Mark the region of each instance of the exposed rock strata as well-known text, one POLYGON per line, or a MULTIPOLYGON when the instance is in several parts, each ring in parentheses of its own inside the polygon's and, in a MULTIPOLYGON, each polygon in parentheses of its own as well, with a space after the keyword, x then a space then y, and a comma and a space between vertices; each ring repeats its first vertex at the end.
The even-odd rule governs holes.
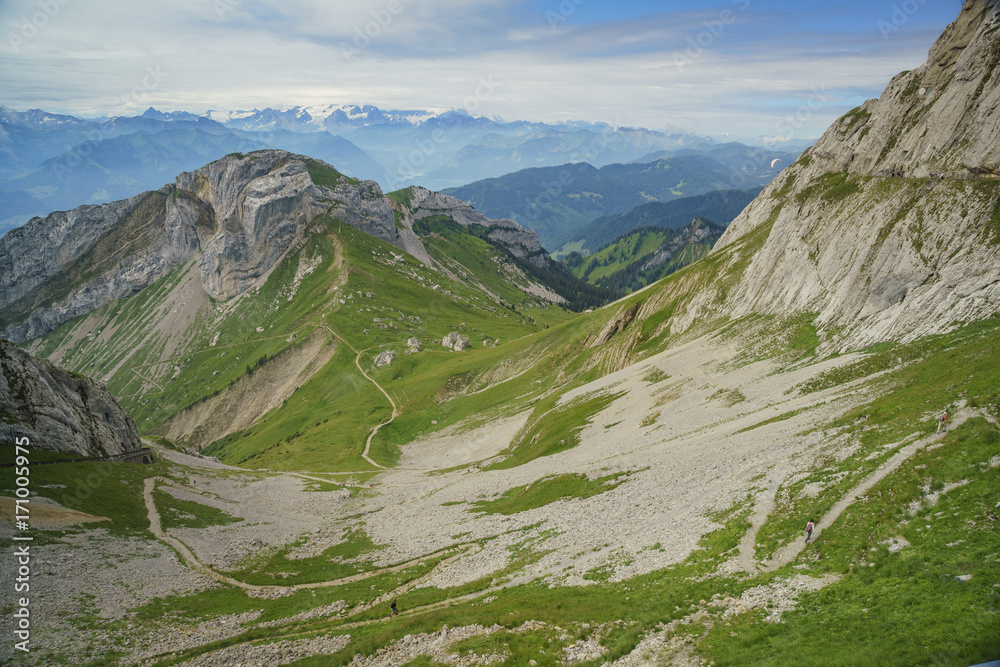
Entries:
POLYGON ((471 345, 469 336, 455 332, 450 332, 442 341, 442 345, 454 351, 463 351, 469 349, 471 345))
POLYGON ((743 274, 733 281, 702 292, 671 325, 676 332, 716 316, 738 318, 753 313, 816 312, 818 325, 843 332, 836 345, 855 348, 883 340, 907 340, 945 330, 955 321, 972 321, 991 316, 1000 309, 1000 199, 1000 75, 1000 37, 996 0, 970 0, 932 49, 925 65, 895 77, 878 100, 871 100, 838 120, 796 164, 783 172, 730 226, 712 253, 716 260, 743 274))
POLYGON ((395 231, 391 209, 374 182, 356 183, 344 177, 329 186, 314 184, 304 158, 281 151, 262 151, 248 155, 231 155, 192 172, 185 173, 156 193, 149 193, 98 207, 88 206, 34 220, 0 240, 0 306, 5 312, 2 335, 17 341, 35 338, 106 303, 137 293, 197 254, 203 289, 213 298, 223 300, 239 295, 273 267, 316 216, 328 211, 384 239, 395 231))
MULTIPOLYGON (((544 251, 537 233, 526 230, 513 220, 505 219, 494 220, 488 218, 467 203, 454 197, 419 187, 411 187, 411 204, 415 221, 439 215, 446 215, 463 227, 476 226, 488 227, 487 239, 506 248, 515 257, 533 260, 537 256, 544 256, 544 251)), ((549 260, 545 257, 545 261, 540 266, 549 260)))
POLYGON ((487 228, 486 237, 515 256, 542 266, 552 261, 543 251, 537 235, 508 220, 493 221, 457 199, 413 187, 413 212, 407 211, 398 229, 392 204, 374 181, 354 181, 313 159, 269 149, 246 155, 231 155, 192 172, 185 173, 159 191, 100 206, 86 206, 36 219, 0 239, 0 335, 21 342, 39 337, 66 322, 116 300, 135 294, 193 258, 197 260, 203 290, 215 300, 228 300, 256 285, 303 236, 310 223, 323 213, 405 250, 429 266, 434 264, 410 223, 434 215, 446 214, 463 226, 477 225, 487 228))
POLYGON ((15 344, 0 339, 0 426, 9 445, 17 437, 28 436, 32 448, 71 453, 82 456, 100 456, 117 454, 141 449, 141 442, 135 425, 103 385, 91 379, 64 371, 43 360, 35 359, 15 344))

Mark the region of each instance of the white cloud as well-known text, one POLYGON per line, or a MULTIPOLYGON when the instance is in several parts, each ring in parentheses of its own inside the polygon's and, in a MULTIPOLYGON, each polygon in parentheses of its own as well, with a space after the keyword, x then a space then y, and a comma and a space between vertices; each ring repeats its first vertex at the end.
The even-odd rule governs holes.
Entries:
MULTIPOLYGON (((552 31, 541 13, 527 14, 524 2, 486 0, 472 4, 459 0, 370 0, 351 2, 232 0, 176 0, 169 3, 139 3, 120 0, 62 0, 61 10, 16 51, 0 46, 0 82, 5 104, 19 108, 37 106, 56 111, 101 114, 120 106, 124 96, 134 110, 149 105, 167 109, 206 110, 327 103, 371 103, 390 108, 454 108, 474 93, 480 77, 493 77, 498 86, 476 111, 509 119, 610 121, 656 128, 672 125, 703 133, 779 134, 781 119, 806 103, 819 85, 828 94, 796 131, 796 139, 820 132, 840 113, 879 91, 897 71, 919 65, 936 32, 915 29, 886 43, 879 34, 789 34, 779 42, 771 40, 778 18, 747 13, 681 68, 675 61, 712 11, 664 13, 632 20, 579 24, 569 21, 552 31), (144 87, 149 67, 164 73, 154 87, 144 87)), ((35 1, 15 0, 0 5, 0 34, 15 34, 23 18, 39 10, 35 1)))

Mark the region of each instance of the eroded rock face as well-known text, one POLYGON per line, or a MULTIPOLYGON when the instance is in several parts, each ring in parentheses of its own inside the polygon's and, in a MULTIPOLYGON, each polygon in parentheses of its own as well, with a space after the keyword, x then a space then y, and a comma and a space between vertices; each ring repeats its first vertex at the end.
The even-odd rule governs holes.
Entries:
POLYGON ((5 340, 0 340, 0 425, 10 445, 14 437, 29 437, 31 447, 83 456, 103 456, 141 449, 141 441, 134 423, 118 404, 103 384, 85 377, 64 371, 43 360, 35 359, 17 345, 5 340))
POLYGON ((328 165, 312 161, 333 176, 323 179, 324 185, 313 183, 306 158, 276 150, 228 156, 193 172, 185 173, 159 191, 100 206, 88 206, 35 219, 0 239, 0 335, 19 342, 39 337, 71 319, 118 299, 133 295, 192 258, 197 259, 205 291, 214 299, 225 300, 240 294, 270 271, 316 217, 326 212, 355 227, 390 242, 396 241, 393 211, 376 183, 339 177, 328 165))
POLYGON ((621 307, 617 314, 606 323, 591 344, 591 348, 603 345, 609 341, 618 333, 626 329, 631 322, 635 319, 640 310, 641 305, 639 303, 621 307))
POLYGON ((490 228, 487 235, 490 240, 503 246, 515 257, 524 258, 539 254, 543 251, 538 234, 532 231, 526 230, 513 220, 505 219, 493 220, 476 210, 469 204, 454 197, 419 187, 411 187, 411 204, 414 220, 418 220, 439 215, 446 215, 463 227, 478 226, 490 228))
POLYGON ((869 101, 841 118, 829 129, 811 151, 818 168, 867 175, 874 174, 887 176, 896 171, 910 177, 925 177, 933 173, 943 173, 950 177, 1000 174, 1000 125, 998 121, 1000 97, 995 71, 1000 65, 997 0, 971 0, 965 3, 956 21, 949 25, 930 50, 927 62, 917 69, 899 74, 892 80, 878 99, 869 101))
POLYGON ((934 46, 925 65, 895 77, 878 100, 871 100, 840 119, 791 167, 782 172, 730 226, 713 251, 716 258, 731 254, 730 267, 749 262, 741 278, 726 291, 722 307, 716 290, 706 290, 673 325, 680 330, 715 312, 737 318, 752 313, 817 312, 817 324, 842 331, 842 347, 857 347, 884 340, 906 340, 946 330, 954 321, 972 321, 993 315, 1000 306, 1000 229, 996 222, 1000 199, 1000 76, 1000 23, 995 0, 971 0, 934 46))

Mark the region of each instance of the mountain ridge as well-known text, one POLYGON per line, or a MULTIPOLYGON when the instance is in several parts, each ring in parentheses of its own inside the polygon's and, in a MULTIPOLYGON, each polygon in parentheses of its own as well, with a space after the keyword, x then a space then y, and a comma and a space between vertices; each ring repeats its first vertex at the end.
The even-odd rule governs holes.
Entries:
MULTIPOLYGON (((0 239, 0 301, 4 309, 3 335, 14 340, 29 340, 113 300, 137 293, 197 254, 202 285, 211 298, 225 300, 235 297, 268 273, 286 251, 298 242, 313 219, 322 214, 331 215, 371 235, 417 253, 420 242, 409 229, 398 230, 393 206, 375 182, 352 180, 320 162, 281 151, 262 151, 245 156, 231 156, 179 176, 172 185, 125 200, 98 206, 88 206, 35 219, 0 239), (117 234, 124 243, 108 241, 117 234)), ((528 258, 541 268, 551 266, 536 236, 510 220, 491 221, 455 198, 440 198, 423 189, 418 191, 418 206, 433 201, 434 211, 420 212, 418 218, 453 212, 465 223, 490 228, 488 234, 516 258, 528 258)))
POLYGON ((775 175, 768 160, 724 164, 703 155, 686 155, 660 159, 650 163, 609 164, 599 168, 587 163, 564 164, 560 166, 530 168, 443 191, 470 202, 490 216, 510 218, 540 234, 544 243, 556 249, 578 238, 582 228, 605 216, 622 214, 648 202, 665 202, 734 188, 766 185, 775 175))

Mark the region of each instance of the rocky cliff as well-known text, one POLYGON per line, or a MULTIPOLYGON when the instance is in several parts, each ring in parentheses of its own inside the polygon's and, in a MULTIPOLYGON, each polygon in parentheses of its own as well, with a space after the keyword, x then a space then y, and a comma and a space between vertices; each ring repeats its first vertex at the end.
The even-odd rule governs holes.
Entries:
POLYGON ((505 248, 515 257, 528 259, 539 266, 545 266, 551 261, 545 253, 537 233, 532 231, 526 230, 513 220, 505 219, 496 220, 488 218, 467 203, 454 197, 419 187, 411 187, 410 192, 410 203, 414 221, 439 215, 445 215, 464 227, 480 226, 489 228, 487 239, 505 248))
POLYGON ((35 359, 17 345, 5 340, 0 341, 0 424, 9 445, 15 437, 28 436, 33 447, 87 456, 102 456, 140 449, 141 443, 136 426, 103 385, 86 377, 66 372, 43 360, 35 359))
MULTIPOLYGON (((301 237, 312 220, 325 214, 399 247, 429 265, 433 264, 409 223, 397 227, 392 204, 375 182, 350 179, 323 162, 271 149, 246 155, 234 154, 176 178, 175 182, 158 191, 99 206, 86 206, 36 219, 0 238, 0 335, 18 342, 37 338, 67 321, 114 301, 137 293, 193 257, 197 259, 203 290, 215 300, 229 300, 257 283, 301 237)), ((436 215, 447 215, 463 226, 477 225, 489 228, 488 238, 518 257, 548 262, 537 235, 508 220, 492 221, 462 201, 419 188, 412 188, 413 211, 405 210, 404 223, 436 215)))
POLYGON ((106 303, 138 292, 197 254, 203 289, 213 298, 223 300, 235 297, 267 273, 318 214, 329 213, 360 229, 391 242, 396 239, 392 210, 375 182, 359 182, 340 175, 328 165, 281 151, 263 151, 245 155, 232 155, 181 176, 159 191, 100 206, 88 206, 35 219, 0 239, 0 299, 2 335, 19 342, 34 338, 106 303))
POLYGON ((941 331, 953 322, 979 319, 996 313, 1000 304, 1000 183, 997 177, 1000 158, 1000 37, 997 0, 968 0, 957 19, 936 42, 925 65, 895 77, 879 99, 869 101, 842 117, 790 168, 784 171, 731 225, 712 253, 715 260, 742 276, 696 299, 677 323, 682 327, 716 313, 738 318, 752 312, 783 313, 802 311, 818 313, 817 324, 844 332, 839 344, 850 347, 891 339, 907 339, 941 331))
POLYGON ((724 234, 725 228, 702 218, 695 218, 690 224, 683 228, 672 238, 655 251, 650 257, 639 266, 639 272, 649 272, 671 262, 679 252, 691 246, 699 244, 706 244, 710 247, 724 234))

